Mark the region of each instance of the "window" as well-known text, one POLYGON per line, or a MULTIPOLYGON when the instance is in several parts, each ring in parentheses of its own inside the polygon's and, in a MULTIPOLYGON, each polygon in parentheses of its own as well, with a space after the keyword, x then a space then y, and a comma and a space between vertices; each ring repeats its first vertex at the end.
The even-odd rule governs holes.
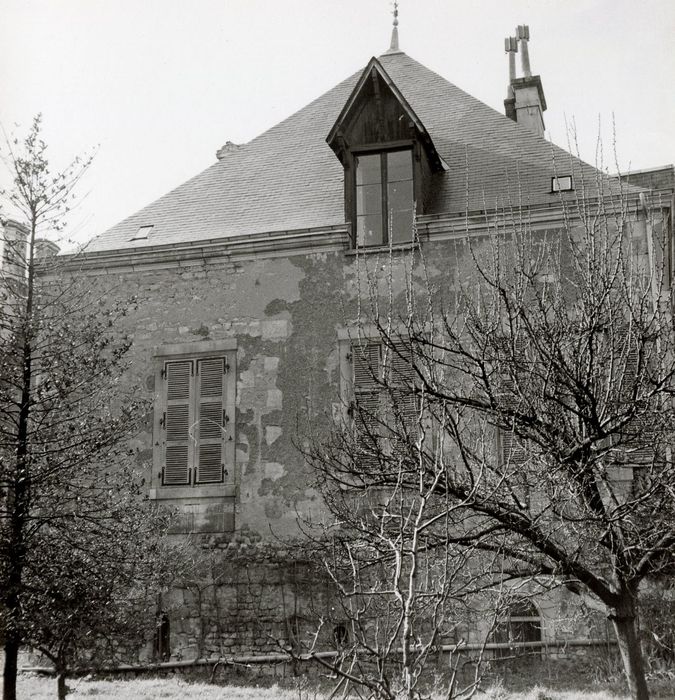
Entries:
POLYGON ((158 661, 163 662, 169 661, 171 655, 170 640, 170 619, 163 611, 158 614, 156 622, 155 631, 153 637, 153 658, 158 661))
POLYGON ((538 653, 540 649, 522 646, 523 642, 542 642, 541 623, 540 615, 532 602, 523 597, 511 603, 505 617, 496 627, 493 634, 493 642, 510 645, 509 646, 496 649, 494 654, 499 658, 515 655, 524 655, 530 653, 538 653))
POLYGON ((348 644, 349 640, 349 633, 347 625, 344 623, 339 623, 333 627, 333 639, 336 649, 342 649, 348 644))
POLYGON ((154 225, 141 225, 130 241, 139 240, 147 240, 154 229, 154 225))
POLYGON ((555 176, 551 178, 551 192, 554 193, 556 192, 571 191, 573 190, 573 183, 571 175, 567 175, 563 176, 555 176))
POLYGON ((391 243, 396 244, 410 242, 412 237, 414 192, 412 150, 406 149, 371 153, 355 154, 356 180, 356 245, 360 247, 379 246, 391 243))
POLYGON ((164 354, 159 356, 156 383, 157 397, 155 423, 155 463, 158 468, 154 480, 158 488, 168 487, 164 496, 171 497, 177 494, 176 487, 205 487, 208 496, 208 489, 220 484, 232 483, 234 479, 234 431, 235 355, 233 344, 207 342, 175 346, 164 349, 164 354))

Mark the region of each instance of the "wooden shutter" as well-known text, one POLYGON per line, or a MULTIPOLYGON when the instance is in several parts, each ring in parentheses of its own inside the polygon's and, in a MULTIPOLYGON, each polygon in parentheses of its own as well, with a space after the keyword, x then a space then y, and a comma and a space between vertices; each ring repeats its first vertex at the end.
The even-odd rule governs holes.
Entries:
POLYGON ((382 389, 379 381, 381 370, 381 347, 379 343, 353 344, 352 351, 354 401, 354 418, 359 450, 358 458, 362 469, 367 469, 377 464, 380 447, 379 437, 382 431, 381 415, 382 409, 381 401, 382 389))
POLYGON ((226 434, 224 401, 226 377, 226 364, 224 358, 211 358, 197 361, 197 403, 198 421, 196 459, 196 483, 219 483, 223 481, 224 467, 224 459, 223 452, 226 434))
POLYGON ((508 465, 523 464, 527 458, 527 453, 520 441, 515 435, 513 430, 506 430, 502 429, 500 432, 500 442, 501 460, 504 465, 508 465))
POLYGON ((389 380, 391 387, 391 399, 393 403, 393 413, 403 424, 403 426, 393 425, 394 429, 404 427, 408 436, 415 438, 418 432, 417 419, 418 421, 417 403, 415 399, 412 359, 409 348, 400 345, 386 351, 389 367, 389 380))
POLYGON ((381 369, 381 347, 379 343, 369 343, 364 345, 356 345, 352 346, 353 370, 353 380, 355 407, 355 417, 357 428, 371 434, 376 434, 380 420, 380 401, 381 387, 378 381, 381 369))
POLYGON ((164 417, 164 464, 162 481, 164 485, 188 485, 190 481, 190 427, 192 423, 191 396, 194 369, 192 360, 183 361, 167 362, 165 368, 166 409, 164 417))

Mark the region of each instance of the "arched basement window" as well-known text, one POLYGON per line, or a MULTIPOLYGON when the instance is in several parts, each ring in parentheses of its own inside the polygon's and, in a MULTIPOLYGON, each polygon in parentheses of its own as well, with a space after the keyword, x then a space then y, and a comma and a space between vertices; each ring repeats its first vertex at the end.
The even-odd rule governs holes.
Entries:
POLYGON ((493 635, 493 641, 497 643, 509 644, 509 647, 500 648, 495 650, 495 657, 502 658, 508 656, 518 656, 539 652, 539 648, 522 646, 525 642, 541 642, 542 638, 540 614, 534 604, 526 598, 519 598, 511 603, 504 619, 496 625, 493 635))

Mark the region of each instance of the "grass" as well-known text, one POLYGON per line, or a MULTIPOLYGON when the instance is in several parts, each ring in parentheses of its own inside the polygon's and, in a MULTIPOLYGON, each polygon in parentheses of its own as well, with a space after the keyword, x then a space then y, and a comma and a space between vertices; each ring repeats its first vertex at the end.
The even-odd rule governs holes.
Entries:
MULTIPOLYGON (((68 700, 183 700, 187 697, 191 700, 327 700, 328 696, 313 690, 281 688, 275 685, 269 688, 224 686, 188 682, 176 677, 170 678, 115 680, 71 679, 68 684, 71 690, 68 700)), ((615 694, 609 691, 564 691, 552 690, 537 686, 527 691, 509 692, 499 684, 475 695, 476 700, 624 700, 627 696, 615 694)), ((18 682, 18 700, 53 700, 56 696, 56 688, 54 679, 28 675, 21 675, 18 682)))

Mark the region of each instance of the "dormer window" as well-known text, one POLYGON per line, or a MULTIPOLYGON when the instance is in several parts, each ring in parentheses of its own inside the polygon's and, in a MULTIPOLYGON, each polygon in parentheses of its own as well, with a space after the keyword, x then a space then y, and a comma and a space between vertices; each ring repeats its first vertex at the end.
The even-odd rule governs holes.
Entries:
POLYGON ((412 243, 414 214, 423 215, 434 192, 433 179, 448 169, 421 120, 378 60, 373 58, 363 72, 326 139, 328 144, 342 163, 344 170, 345 220, 350 225, 352 248, 375 249, 382 246, 412 243))
POLYGON ((355 180, 356 194, 356 247, 378 246, 410 242, 412 235, 414 195, 413 162, 412 148, 372 153, 357 153, 354 158, 356 174, 355 180))

